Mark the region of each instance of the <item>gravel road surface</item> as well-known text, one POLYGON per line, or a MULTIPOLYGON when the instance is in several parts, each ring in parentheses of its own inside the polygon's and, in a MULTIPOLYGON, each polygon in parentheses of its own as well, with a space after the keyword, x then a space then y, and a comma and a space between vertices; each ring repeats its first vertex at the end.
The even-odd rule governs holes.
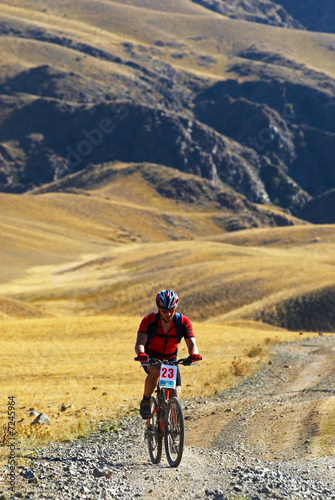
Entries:
POLYGON ((215 397, 183 400, 187 437, 187 445, 179 468, 170 468, 164 456, 159 465, 150 464, 144 433, 144 423, 138 414, 126 417, 118 431, 107 434, 97 433, 72 443, 53 444, 41 449, 28 461, 27 466, 17 471, 15 496, 6 488, 7 469, 3 472, 0 484, 0 500, 13 498, 65 500, 80 499, 191 499, 236 499, 261 500, 269 498, 291 500, 306 499, 335 500, 335 455, 317 456, 316 440, 322 416, 335 421, 335 336, 325 335, 296 342, 274 346, 272 360, 252 377, 244 377, 239 385, 215 397))

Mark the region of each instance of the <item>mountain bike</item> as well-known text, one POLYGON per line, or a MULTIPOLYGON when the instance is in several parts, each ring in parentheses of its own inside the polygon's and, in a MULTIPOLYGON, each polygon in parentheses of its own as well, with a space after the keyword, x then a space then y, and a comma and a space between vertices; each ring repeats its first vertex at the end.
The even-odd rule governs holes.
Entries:
POLYGON ((199 363, 191 363, 189 358, 184 358, 177 361, 162 361, 152 357, 149 362, 140 366, 160 365, 160 376, 157 388, 157 397, 151 396, 150 402, 151 408, 151 416, 146 422, 145 438, 148 442, 149 453, 151 461, 155 464, 160 463, 162 454, 163 439, 164 437, 165 451, 168 462, 171 467, 176 467, 180 464, 184 450, 185 434, 183 411, 181 406, 176 388, 177 365, 181 364, 185 366, 195 365, 199 363))

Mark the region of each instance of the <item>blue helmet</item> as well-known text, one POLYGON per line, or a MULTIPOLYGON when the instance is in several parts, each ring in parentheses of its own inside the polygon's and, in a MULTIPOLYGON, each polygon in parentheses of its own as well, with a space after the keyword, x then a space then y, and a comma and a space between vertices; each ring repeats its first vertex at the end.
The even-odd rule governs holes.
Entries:
POLYGON ((161 308, 169 310, 174 309, 177 307, 179 300, 177 293, 171 290, 163 290, 157 294, 156 299, 156 303, 158 308, 161 308))

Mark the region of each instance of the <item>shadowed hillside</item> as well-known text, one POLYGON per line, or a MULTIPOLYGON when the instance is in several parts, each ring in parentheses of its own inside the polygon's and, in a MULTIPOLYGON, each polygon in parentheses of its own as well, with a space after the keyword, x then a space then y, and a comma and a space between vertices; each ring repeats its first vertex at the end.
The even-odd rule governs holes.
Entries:
MULTIPOLYGON (((163 5, 156 1, 96 2, 69 0, 65 4, 17 0, 1 3, 0 26, 0 45, 2 56, 0 67, 0 189, 7 192, 22 193, 63 178, 88 166, 114 161, 131 162, 147 162, 168 167, 209 180, 219 188, 224 184, 254 202, 282 207, 298 217, 315 218, 310 208, 304 212, 304 206, 316 197, 335 187, 333 175, 335 66, 333 51, 335 46, 332 35, 309 33, 303 21, 295 17, 297 12, 275 1, 229 2, 222 0, 175 0, 163 5)), ((319 210, 317 220, 322 223, 329 220, 321 215, 319 210)))
POLYGON ((303 21, 277 2, 200 0, 172 0, 166 3, 149 0, 106 1, 72 0, 62 3, 17 0, 1 2, 0 27, 0 166, 1 210, 3 315, 26 307, 30 314, 91 314, 133 311, 130 290, 136 289, 143 297, 136 314, 149 308, 149 298, 157 287, 178 287, 188 310, 198 318, 253 318, 295 328, 298 324, 288 311, 303 304, 316 311, 313 329, 319 321, 318 305, 331 286, 333 239, 331 226, 314 227, 309 223, 331 223, 332 192, 335 188, 333 149, 335 133, 334 108, 335 84, 334 35, 308 31, 303 21))
MULTIPOLYGON (((2 249, 3 261, 6 265, 0 295, 7 298, 1 310, 4 316, 51 315, 142 314, 151 310, 153 297, 158 289, 166 287, 177 289, 182 299, 182 308, 195 319, 232 320, 242 319, 264 321, 286 328, 310 330, 333 328, 331 274, 334 264, 335 235, 333 226, 295 226, 279 228, 261 228, 221 234, 218 225, 219 215, 215 202, 206 200, 202 209, 190 203, 176 204, 170 197, 164 205, 159 194, 151 191, 148 183, 146 190, 138 190, 138 177, 133 178, 134 183, 101 183, 101 176, 91 181, 91 190, 84 191, 78 188, 78 193, 50 193, 30 195, 2 195, 2 206, 6 206, 7 218, 2 226, 6 233, 6 246, 2 249), (138 204, 145 193, 150 195, 151 205, 144 209, 138 204), (18 235, 18 228, 23 221, 24 227, 18 235), (135 304, 130 298, 135 295, 137 299, 135 304), (10 220, 13 233, 8 232, 10 220), (21 314, 19 306, 27 311, 21 314), (127 195, 133 200, 126 203, 127 195), (18 214, 24 208, 24 215, 18 214)), ((105 175, 122 178, 122 169, 134 169, 136 166, 122 166, 121 172, 105 170, 105 175)), ((139 175, 147 175, 150 170, 148 165, 139 175)))
POLYGON ((270 324, 277 325, 295 331, 300 329, 310 331, 333 332, 335 323, 334 311, 335 301, 335 294, 334 285, 330 285, 322 288, 317 288, 281 301, 271 306, 265 307, 263 310, 249 316, 249 319, 260 320, 270 324))
POLYGON ((282 5, 286 10, 289 13, 296 19, 303 24, 305 28, 313 31, 328 32, 334 33, 335 29, 335 7, 332 0, 321 0, 317 2, 310 0, 297 0, 293 2, 289 0, 275 0, 277 4, 282 5))
POLYGON ((232 0, 228 1, 224 0, 191 0, 213 11, 234 19, 244 19, 248 21, 262 23, 277 26, 289 28, 303 29, 303 25, 289 14, 290 10, 288 9, 285 11, 282 7, 278 5, 281 2, 266 0, 261 2, 258 0, 253 0, 246 2, 243 0, 232 0))

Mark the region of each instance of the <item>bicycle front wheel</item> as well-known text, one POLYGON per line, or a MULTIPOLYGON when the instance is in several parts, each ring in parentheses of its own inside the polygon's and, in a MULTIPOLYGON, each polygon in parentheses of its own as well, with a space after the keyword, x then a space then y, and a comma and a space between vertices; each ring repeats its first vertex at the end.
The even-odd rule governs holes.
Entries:
POLYGON ((157 402, 156 397, 152 396, 150 401, 151 409, 152 416, 148 424, 147 430, 148 444, 150 458, 153 463, 156 464, 160 463, 162 452, 162 432, 160 428, 161 417, 160 419, 161 410, 155 413, 155 409, 157 406, 157 402))
POLYGON ((165 449, 168 462, 171 467, 176 467, 180 464, 182 457, 184 446, 185 433, 184 426, 184 419, 181 405, 177 397, 173 397, 167 401, 167 426, 164 437, 165 443, 165 449))

